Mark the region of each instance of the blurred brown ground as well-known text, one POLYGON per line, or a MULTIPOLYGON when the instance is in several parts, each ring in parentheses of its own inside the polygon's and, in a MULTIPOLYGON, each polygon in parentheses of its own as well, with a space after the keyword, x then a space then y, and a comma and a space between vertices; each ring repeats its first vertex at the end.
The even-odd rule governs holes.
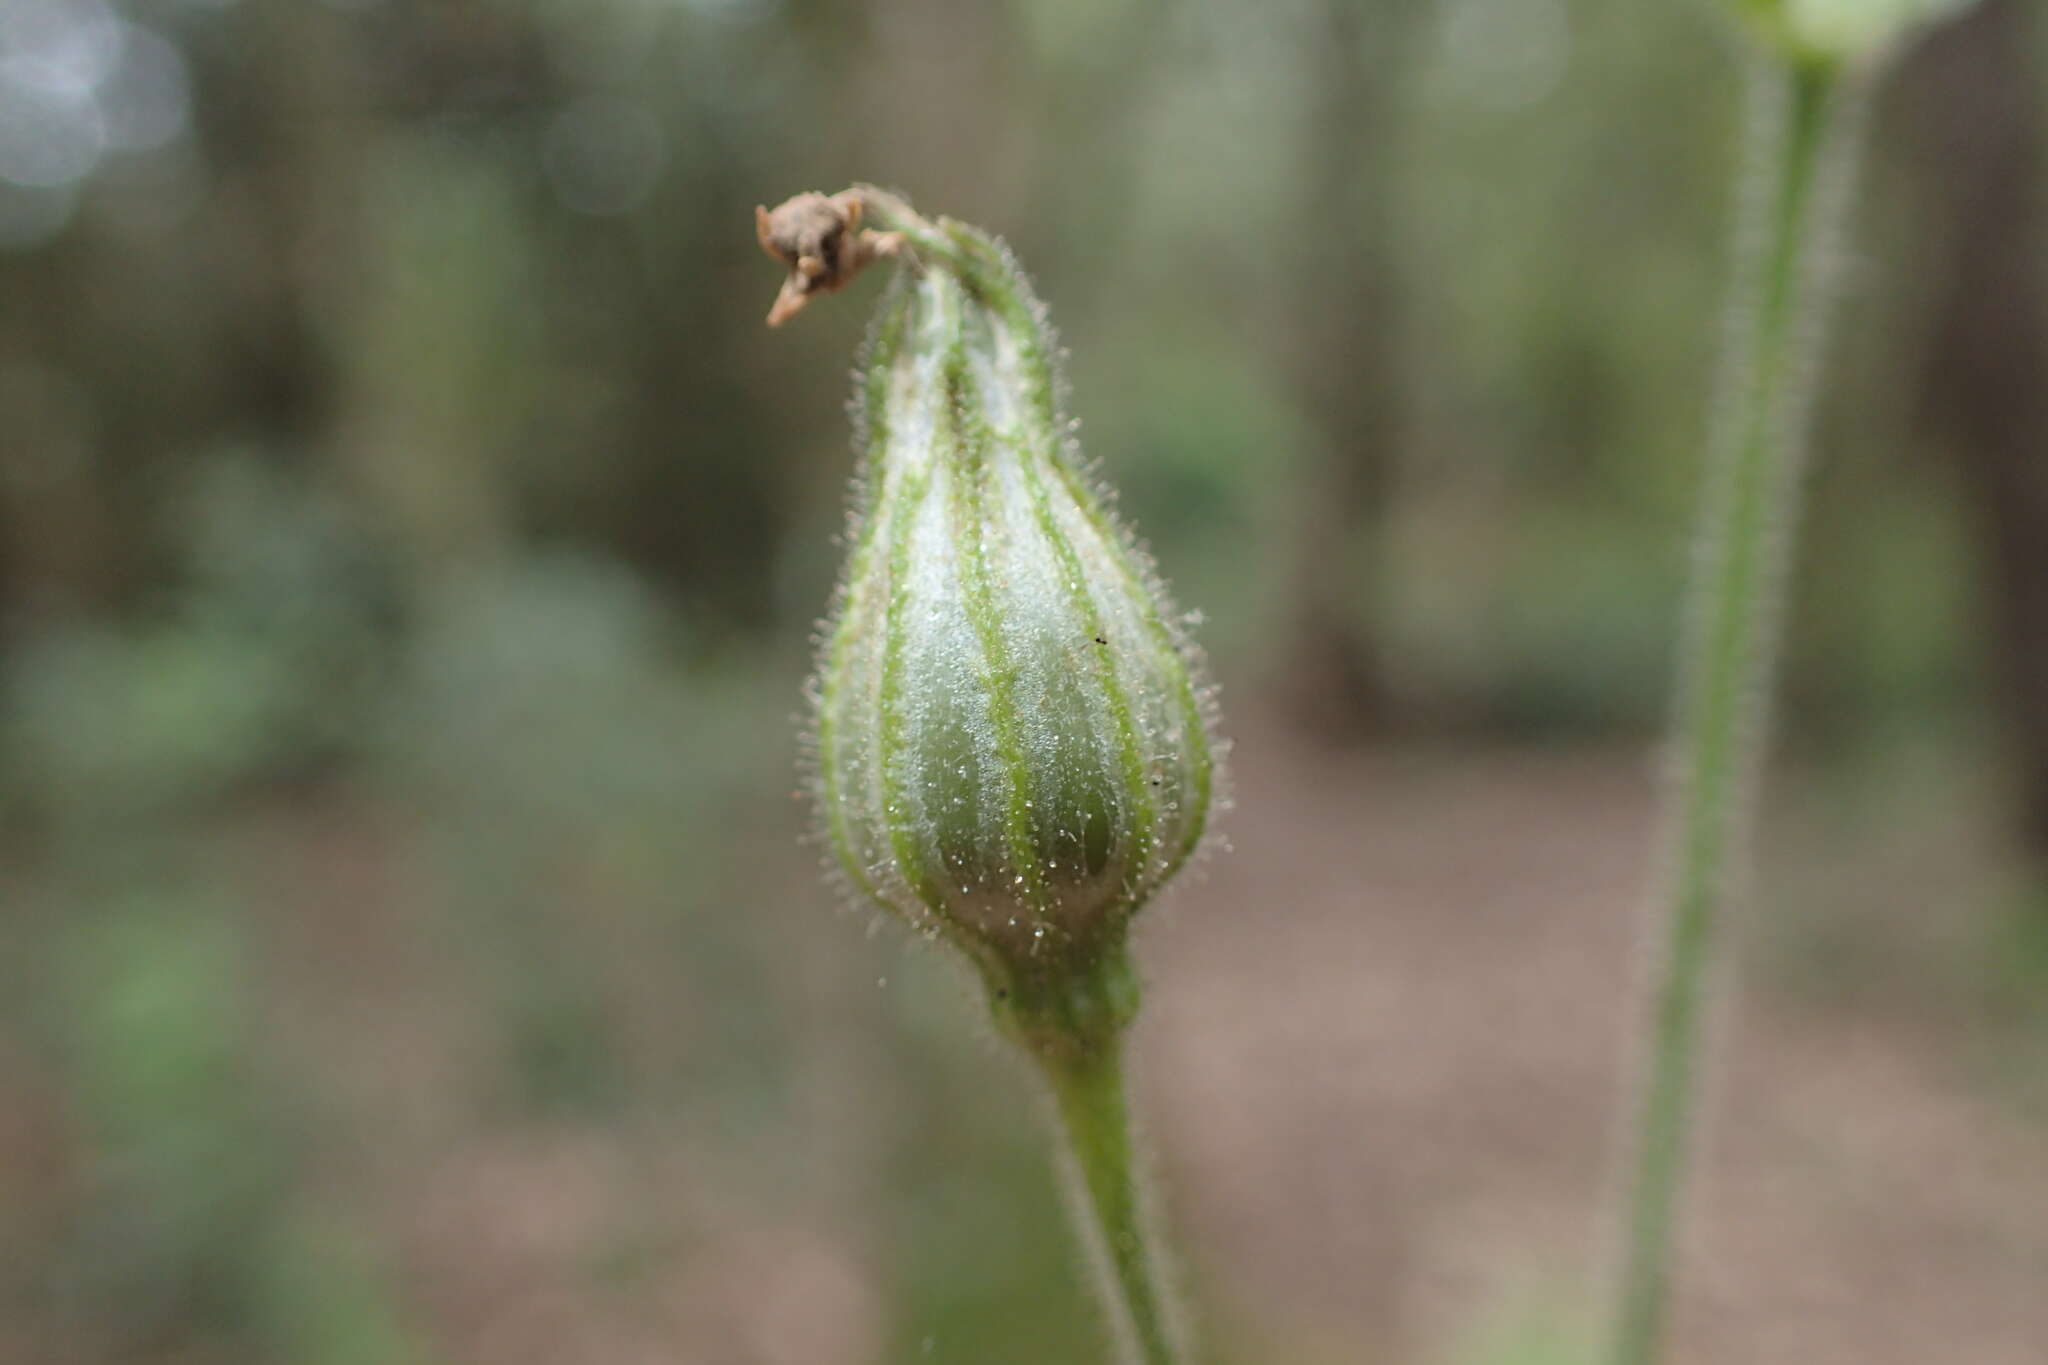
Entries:
MULTIPOLYGON (((1240 732, 1227 842, 1140 936, 1152 991, 1138 1042, 1151 1145, 1212 1335, 1232 1360, 1450 1361, 1478 1324, 1532 1303, 1585 1304, 1622 1091, 1619 1040, 1632 1031, 1653 785, 1642 753, 1327 752, 1255 718, 1240 732)), ((916 1085, 869 1012, 894 977, 936 972, 924 951, 831 911, 789 829, 750 844, 771 885, 751 912, 790 947, 776 984, 802 1063, 789 1121, 754 1126, 735 1157, 686 1090, 621 1122, 507 1115, 477 1093, 491 1044, 474 989, 418 912, 400 823, 336 797, 317 797, 242 819, 228 838, 247 891, 274 907, 260 935, 263 1055, 310 1093, 301 1184, 325 1211, 325 1235, 387 1256, 403 1310, 437 1359, 481 1365, 877 1365, 889 1355, 886 1152, 919 1143, 899 1116, 916 1085)), ((1932 983, 1957 931, 1922 912, 1994 880, 1983 850, 1943 829, 1864 848, 1860 869, 1836 856, 1845 826, 1794 777, 1773 805, 1764 888, 1745 924, 1740 1016, 1716 1049, 1715 1097, 1681 1293, 1679 1362, 2033 1365, 2048 1342, 2048 1132, 1985 1072, 1996 1031, 1932 983), (1838 908, 1878 941, 1828 985, 1807 962, 1838 908)), ((654 1094, 686 1051, 727 1046, 623 924, 563 908, 608 966, 606 993, 639 1088, 654 1094)), ((56 1087, 8 1075, 7 1200, 26 1208, 66 1162, 56 1087)), ((1022 1123, 1032 1112, 1021 1075, 985 1044, 986 1105, 1022 1123)), ((27 1365, 72 1358, 34 1324, 0 1340, 0 1360, 27 1365)), ((939 990, 940 1031, 981 1031, 963 994, 939 990)))
MULTIPOLYGON (((1306 1331, 1298 1360, 1433 1360, 1477 1315, 1520 1294, 1569 1293, 1594 1258, 1626 1062, 1616 1043, 1635 1027, 1654 788, 1646 760, 1626 754, 1323 759, 1280 734, 1260 733, 1241 743, 1231 845, 1146 944, 1157 987, 1145 1040, 1148 1092, 1176 1206, 1200 1248, 1201 1279, 1250 1319, 1306 1331)), ((1713 1105, 1680 1296, 1680 1362, 2024 1363, 2047 1352, 2048 1133, 1984 1085, 1971 1028, 1871 971, 1863 999, 1815 1000, 1749 970, 1715 1056, 1713 1105)), ((1944 929, 1917 919, 1968 885, 1969 869, 1918 847, 1866 849, 1875 867, 1824 866, 1819 880, 1896 927, 1907 961, 1944 929)), ((1765 940, 1787 897, 1768 877, 1741 937, 1765 940)), ((1817 854, 1809 829, 1771 840, 1776 864, 1817 854)))

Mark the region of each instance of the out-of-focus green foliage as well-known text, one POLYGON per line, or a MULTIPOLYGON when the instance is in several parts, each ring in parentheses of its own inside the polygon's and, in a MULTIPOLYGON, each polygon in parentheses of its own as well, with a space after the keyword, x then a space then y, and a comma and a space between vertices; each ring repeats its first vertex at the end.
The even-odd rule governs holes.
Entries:
POLYGON ((142 622, 69 619, 27 640, 4 678, 9 704, 2 720, 10 755, 24 779, 8 793, 68 823, 164 817, 214 799, 255 778, 275 776, 361 748, 376 689, 393 593, 390 578, 344 507, 246 453, 219 457, 182 472, 161 529, 170 545, 171 574, 142 622))
POLYGON ((213 1342, 253 1358, 278 1357, 350 1365, 417 1359, 381 1265, 345 1257, 346 1237, 305 1234, 310 1192, 295 1182, 292 1135, 284 1123, 298 1083, 263 1072, 256 986, 243 937, 244 912, 161 860, 102 894, 79 893, 48 959, 60 976, 41 1024, 68 1068, 79 1144, 72 1217, 25 1284, 9 1288, 34 1316, 48 1302, 51 1349, 126 1359, 159 1343, 213 1342))

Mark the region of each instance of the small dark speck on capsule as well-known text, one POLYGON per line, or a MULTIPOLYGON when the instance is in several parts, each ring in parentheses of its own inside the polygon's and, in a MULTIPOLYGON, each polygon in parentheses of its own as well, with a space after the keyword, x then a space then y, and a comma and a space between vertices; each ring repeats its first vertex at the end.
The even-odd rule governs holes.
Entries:
POLYGON ((1098 635, 1093 637, 1095 642, 1099 645, 1105 645, 1108 643, 1105 637, 1098 635))

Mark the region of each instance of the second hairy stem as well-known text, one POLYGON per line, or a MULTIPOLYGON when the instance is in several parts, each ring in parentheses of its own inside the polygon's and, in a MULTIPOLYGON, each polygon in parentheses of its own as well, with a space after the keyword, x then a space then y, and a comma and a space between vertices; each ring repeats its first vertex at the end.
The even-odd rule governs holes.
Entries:
POLYGON ((1666 1332, 1670 1260, 1697 1093, 1704 999, 1724 906, 1745 875, 1747 835, 1756 805, 1782 607, 1796 525, 1806 420, 1818 358, 1829 251, 1846 195, 1857 98, 1835 66, 1758 57, 1750 74, 1749 177, 1739 240, 1718 437, 1707 475, 1673 742, 1681 780, 1669 806, 1666 846, 1671 865, 1659 917, 1663 940, 1649 1029, 1648 1068, 1639 1101, 1609 1365, 1652 1365, 1666 1332))

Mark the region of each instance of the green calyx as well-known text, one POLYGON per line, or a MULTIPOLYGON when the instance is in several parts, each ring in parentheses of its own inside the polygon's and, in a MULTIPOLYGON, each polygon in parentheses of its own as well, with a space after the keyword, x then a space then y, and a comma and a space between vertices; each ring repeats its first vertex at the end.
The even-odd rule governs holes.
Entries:
POLYGON ((929 934, 955 942, 983 971, 1000 1017, 1085 1012, 1064 983, 1098 980, 1082 992, 1109 1001, 1130 918, 1192 854, 1206 827, 1216 767, 1197 663, 1145 558, 1080 471, 1059 410, 1054 346, 1042 310, 1010 256, 982 232, 948 220, 927 221, 891 196, 865 189, 817 203, 853 204, 847 225, 877 224, 842 253, 855 260, 892 256, 900 265, 871 334, 858 389, 866 459, 856 497, 852 554, 820 655, 817 795, 836 857, 857 890, 929 934))

